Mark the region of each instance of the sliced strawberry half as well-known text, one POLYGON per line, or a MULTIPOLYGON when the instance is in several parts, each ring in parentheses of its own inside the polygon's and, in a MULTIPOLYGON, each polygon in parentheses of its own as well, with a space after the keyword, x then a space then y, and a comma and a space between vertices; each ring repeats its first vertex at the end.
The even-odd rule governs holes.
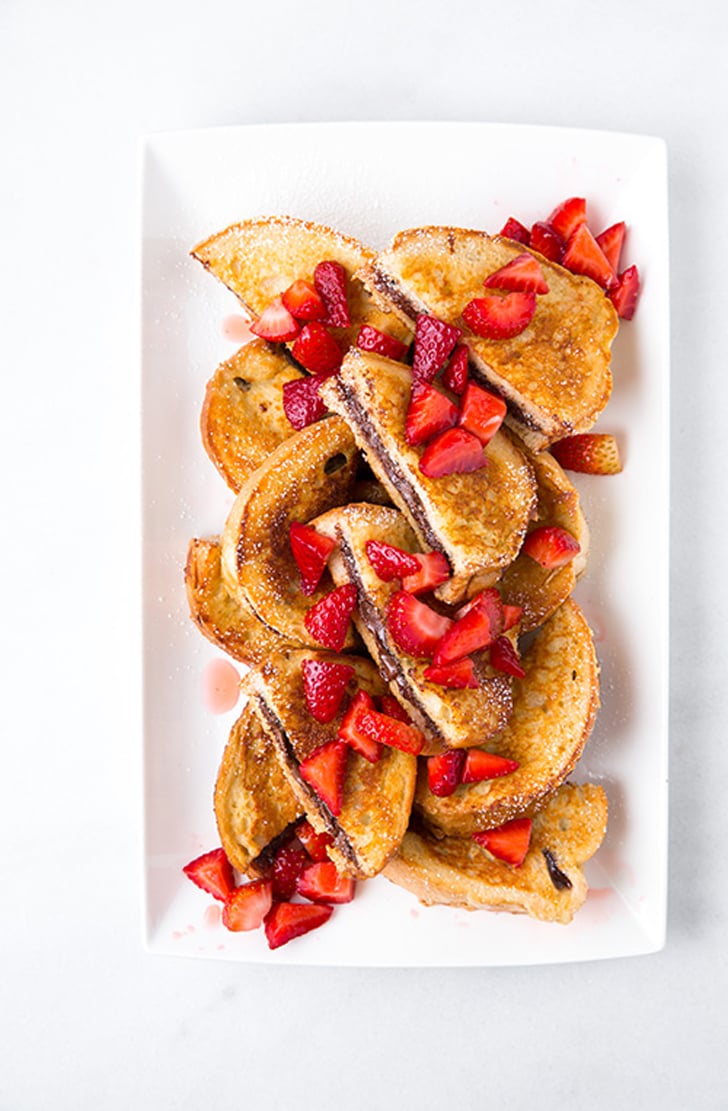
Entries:
POLYGON ((373 352, 396 361, 402 362, 406 360, 408 352, 408 345, 391 336, 381 332, 369 324, 362 324, 357 337, 356 346, 362 350, 373 352))
POLYGON ((506 636, 499 636, 490 647, 490 663, 494 669, 517 678, 524 678, 526 673, 521 664, 520 658, 511 641, 506 636))
POLYGON ((222 913, 222 923, 229 930, 237 932, 254 930, 261 926, 272 905, 273 893, 273 884, 268 880, 254 880, 235 889, 224 906, 222 913))
POLYGON ((562 265, 576 274, 587 276, 596 282, 605 290, 609 290, 617 285, 617 277, 606 257, 586 224, 580 224, 568 240, 562 261, 562 265))
POLYGON ((415 558, 419 565, 417 572, 402 577, 402 588, 410 594, 419 594, 429 592, 448 580, 450 576, 450 569, 448 561, 442 553, 433 551, 428 553, 415 553, 415 558))
POLYGON ((415 380, 430 382, 449 356, 461 336, 460 329, 433 316, 426 314, 419 314, 416 319, 414 343, 414 353, 412 371, 415 380))
POLYGON ((307 370, 313 374, 329 374, 335 371, 340 367, 343 357, 342 351, 334 337, 323 324, 317 321, 313 321, 305 325, 293 344, 291 350, 292 356, 307 370))
POLYGON ((563 257, 565 246, 563 239, 554 229, 544 222, 536 222, 532 227, 530 235, 530 247, 538 252, 549 260, 560 263, 563 257))
POLYGON ((342 741, 334 740, 323 745, 299 765, 299 774, 309 784, 335 817, 339 816, 342 810, 348 750, 347 746, 342 741))
POLYGON ((596 236, 596 241, 615 273, 617 272, 626 232, 626 225, 623 220, 612 225, 596 236))
POLYGON ((442 376, 443 384, 455 394, 461 395, 465 389, 468 377, 468 347, 463 344, 458 344, 453 352, 442 376))
POLYGON ((300 332, 300 325, 285 306, 279 296, 273 300, 265 309, 261 315, 250 327, 250 331, 257 336, 271 342, 285 342, 296 339, 300 332))
POLYGON ((482 611, 490 626, 493 640, 504 631, 505 617, 504 609, 499 592, 495 587, 489 587, 478 593, 460 608, 455 614, 458 621, 475 610, 482 611))
POLYGON ((333 844, 333 838, 326 832, 318 833, 306 818, 296 828, 296 835, 304 847, 311 860, 317 862, 329 860, 327 851, 333 844))
POLYGON ((356 605, 357 597, 356 587, 352 584, 345 584, 333 590, 307 611, 304 620, 304 625, 314 640, 323 646, 335 652, 340 652, 344 647, 351 617, 356 605))
POLYGON ((309 865, 301 874, 297 883, 298 894, 316 903, 335 904, 341 904, 351 902, 355 894, 355 879, 341 875, 332 861, 325 861, 309 865))
POLYGON ((218 848, 200 856, 184 866, 183 873, 197 886, 220 901, 225 902, 230 896, 235 888, 235 881, 232 867, 223 849, 218 848))
POLYGON ((438 666, 451 664, 491 644, 498 635, 502 626, 502 607, 500 613, 500 621, 496 624, 492 614, 486 606, 475 606, 455 623, 442 638, 434 654, 433 663, 438 666))
POLYGON ((327 373, 292 380, 284 383, 282 390, 283 409, 288 420, 294 429, 299 430, 322 418, 327 412, 326 406, 320 396, 320 385, 331 375, 327 373))
POLYGON ((532 292, 538 294, 548 293, 549 289, 538 260, 531 254, 524 252, 487 277, 483 284, 486 289, 497 289, 520 292, 532 292))
POLYGON ((403 652, 416 658, 431 658, 441 640, 453 623, 449 618, 438 613, 403 589, 393 594, 387 606, 386 617, 386 626, 395 643, 403 652))
POLYGON ((457 406, 440 391, 426 382, 413 382, 405 423, 405 438, 407 443, 413 446, 424 443, 440 433, 457 424, 459 413, 457 406))
POLYGON ((322 298, 314 287, 308 282, 301 280, 296 280, 281 296, 282 303, 295 319, 302 322, 321 320, 326 316, 326 310, 322 298))
POLYGON ((347 327, 351 324, 351 320, 348 306, 347 285, 347 275, 343 265, 333 260, 327 260, 318 264, 314 271, 314 284, 323 301, 326 312, 325 320, 328 325, 338 327, 347 327))
POLYGON ((487 445, 502 424, 507 411, 506 403, 494 394, 470 382, 466 386, 462 401, 459 421, 460 425, 477 437, 483 446, 487 445))
POLYGON ((302 664, 304 696, 307 708, 316 721, 324 724, 332 721, 339 711, 347 686, 354 674, 354 667, 325 660, 305 659, 302 664))
POLYGON ((419 470, 428 478, 438 478, 453 474, 471 473, 487 466, 488 461, 483 451, 483 445, 476 436, 462 428, 451 428, 429 442, 419 461, 419 470))
POLYGON ((275 949, 325 924, 333 914, 333 907, 322 905, 281 902, 273 905, 264 922, 264 929, 269 948, 275 949))
POLYGON ((572 197, 565 200, 554 209, 546 222, 562 239, 566 242, 577 228, 586 223, 586 198, 572 197))
POLYGON ((479 684, 472 660, 467 656, 452 663, 440 665, 433 664, 424 669, 424 678, 431 682, 450 689, 477 689, 479 684))
POLYGON ((454 792, 460 782, 460 778, 465 758, 465 749, 449 751, 443 754, 429 757, 427 761, 427 770, 428 786, 432 794, 438 797, 448 797, 454 792))
POLYGON ((290 898, 295 891, 297 878, 310 861, 308 855, 302 844, 295 837, 280 847, 276 853, 272 866, 270 877, 274 897, 278 900, 285 900, 290 898))
POLYGON ((622 469, 617 441, 612 435, 601 433, 585 433, 569 437, 552 445, 551 452, 563 468, 576 472, 599 475, 603 475, 620 473, 622 469))
POLYGON ((461 780, 463 784, 482 781, 503 776, 514 771, 520 766, 518 762, 486 751, 478 748, 467 749, 461 780))
POLYGON ((371 763, 376 763, 382 757, 382 744, 360 728, 360 724, 363 714, 373 711, 376 707, 372 698, 366 691, 359 690, 348 707, 337 733, 337 738, 351 747, 371 763))
POLYGON ((329 557, 335 546, 335 541, 317 532, 313 527, 294 521, 290 526, 289 536, 292 553, 301 577, 301 590, 308 597, 316 591, 326 566, 329 557))
POLYGON ((502 631, 506 632, 518 625, 522 618, 524 609, 520 606, 503 603, 503 627, 502 631))
POLYGON ((383 581, 388 582, 397 578, 401 579, 407 575, 417 575, 420 570, 420 564, 415 555, 382 541, 371 540, 366 542, 365 549, 368 560, 378 577, 383 581))
POLYGON ((380 701, 381 711, 388 716, 407 724, 412 724, 411 720, 405 709, 404 709, 393 695, 381 695, 380 701))
POLYGON ((638 269, 633 265, 621 273, 618 278, 617 285, 609 292, 609 296, 620 318, 627 320, 633 319, 640 292, 640 281, 638 269))
POLYGON ((414 726, 401 721, 379 711, 364 711, 361 716, 358 725, 360 730, 371 739, 389 747, 393 747, 405 752, 419 756, 425 743, 425 738, 422 732, 414 726))
POLYGON ((534 530, 528 534, 521 549, 522 553, 528 556, 547 569, 553 569, 566 565, 581 551, 578 541, 566 530, 558 526, 544 526, 534 530))
POLYGON ((514 819, 497 828, 473 833, 473 839, 499 860, 516 867, 520 867, 523 863, 527 854, 530 842, 532 827, 532 819, 514 819))
POLYGON ((475 334, 485 338, 496 339, 505 339, 514 337, 524 331, 532 319, 536 309, 536 294, 527 292, 512 292, 507 294, 491 293, 471 301, 464 307, 462 315, 466 324, 475 334))
POLYGON ((521 243, 525 245, 529 244, 530 237, 528 229, 520 221, 510 216, 498 234, 502 236, 521 243))

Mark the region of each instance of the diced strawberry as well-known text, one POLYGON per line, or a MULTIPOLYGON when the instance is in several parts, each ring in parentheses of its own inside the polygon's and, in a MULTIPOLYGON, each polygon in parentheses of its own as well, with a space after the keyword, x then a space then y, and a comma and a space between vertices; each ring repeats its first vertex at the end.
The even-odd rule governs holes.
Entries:
POLYGON ((281 902, 273 905, 264 922, 265 935, 270 949, 275 949, 325 924, 333 914, 333 906, 281 902))
POLYGON ((333 590, 307 611, 304 620, 304 625, 314 640, 323 646, 335 652, 339 652, 343 649, 349 627, 350 619, 356 605, 357 597, 356 587, 352 584, 345 584, 333 590))
POLYGON ((562 261, 562 265, 576 274, 588 276, 607 291, 617 284, 616 274, 586 224, 581 224, 576 229, 567 242, 566 248, 562 261))
POLYGON ((514 819, 497 828, 474 833, 471 837, 497 859, 516 867, 520 867, 523 863, 527 854, 530 842, 532 827, 532 819, 514 819))
POLYGON ((586 223, 586 198, 572 197, 564 201, 554 209, 546 222, 564 241, 568 240, 576 228, 586 223))
POLYGON ((521 243, 525 245, 529 245, 529 231, 522 223, 510 216, 498 234, 502 236, 521 243))
POLYGON ((469 381, 462 400, 459 421, 460 425, 476 436, 485 447, 503 423, 507 410, 505 402, 494 394, 469 381))
POLYGON ((337 733, 337 738, 351 747, 371 763, 376 763, 382 756, 382 745, 360 729, 360 722, 363 714, 375 710, 373 698, 365 691, 359 690, 348 707, 337 733))
POLYGON ((503 627, 502 631, 506 632, 518 625, 522 618, 523 614, 523 607, 512 605, 503 603, 503 627))
POLYGON ((426 477, 437 478, 452 474, 472 473, 487 466, 488 462, 479 439, 463 428, 451 428, 430 441, 419 461, 419 469, 426 477))
POLYGON ((354 669, 350 666, 325 660, 305 659, 302 664, 304 695, 307 708, 316 721, 324 724, 333 720, 340 708, 348 684, 354 674, 354 669))
POLYGON ((468 347, 463 344, 458 344, 453 352, 442 376, 443 384, 454 393, 458 395, 462 394, 466 386, 468 375, 468 347))
POLYGON ((538 260, 531 254, 524 252, 487 277, 483 283, 486 290, 491 288, 519 292, 532 292, 538 294, 548 293, 549 289, 538 260))
POLYGON ((348 750, 347 746, 342 741, 334 740, 323 745, 299 765, 299 774, 314 790, 335 817, 340 815, 342 809, 348 750))
POLYGON ((381 712, 394 719, 408 724, 412 724, 408 714, 394 696, 385 694, 381 696, 380 700, 381 712))
POLYGON ((518 762, 486 751, 478 748, 470 748, 467 753, 460 781, 465 784, 473 782, 477 782, 499 777, 513 772, 520 766, 518 762))
POLYGON ((313 527, 294 521, 290 526, 289 535, 292 553, 301 576, 301 590, 308 597, 316 591, 326 566, 329 557, 335 546, 335 541, 317 532, 313 527))
POLYGON ((428 553, 416 553, 415 558, 419 565, 417 572, 402 577, 402 588, 410 594, 419 594, 428 592, 447 581, 450 576, 450 569, 447 559, 442 553, 433 551, 428 553))
POLYGON ((295 891, 297 878, 309 861, 308 854, 300 842, 295 837, 281 846, 276 853, 270 875, 274 897, 278 900, 285 900, 290 898, 295 891))
POLYGON ((453 350, 461 335, 460 329, 433 316, 426 314, 419 314, 416 319, 412 373, 416 380, 430 382, 453 350))
POLYGON ((273 886, 270 880, 256 880, 240 886, 234 890, 222 910, 222 923, 229 930, 237 932, 254 930, 261 926, 272 905, 273 886))
POLYGON ((427 761, 427 771, 428 785, 431 792, 438 797, 447 797, 451 795, 460 783, 460 778, 465 758, 465 749, 449 751, 440 755, 429 757, 427 761))
POLYGON ((403 652, 417 658, 431 658, 439 643, 453 623, 449 618, 438 613, 402 589, 393 594, 387 606, 386 617, 387 628, 394 641, 403 652))
POLYGON ((308 820, 304 819, 296 828, 296 835, 304 847, 311 860, 317 862, 329 860, 327 849, 333 845, 333 838, 327 833, 318 833, 313 827, 308 820))
POLYGON ((637 267, 633 265, 621 273, 618 278, 617 284, 608 294, 620 318, 628 321, 633 318, 640 292, 640 280, 637 267))
POLYGON ((544 526, 534 530, 528 534, 521 549, 522 553, 528 556, 547 569, 552 569, 567 565, 580 551, 580 546, 578 542, 569 532, 558 526, 544 526))
POLYGON ((203 890, 217 899, 224 902, 228 899, 235 887, 235 881, 232 867, 223 849, 218 848, 200 856, 183 867, 183 872, 191 881, 203 890))
POLYGON ((364 711, 359 720, 359 728, 367 737, 380 743, 414 755, 419 755, 425 743, 425 738, 421 731, 415 727, 378 711, 364 711))
POLYGON ((424 678, 431 682, 450 689, 477 689, 479 685, 472 660, 467 656, 452 663, 440 666, 433 664, 424 669, 424 678))
POLYGON ((601 433, 586 433, 571 436, 552 445, 551 452, 563 468, 576 472, 599 475, 620 473, 622 468, 617 441, 612 435, 601 433))
MULTIPOLYGON (((502 605, 499 610, 489 605, 478 605, 469 610, 463 617, 459 618, 443 637, 436 649, 433 660, 434 664, 438 666, 453 663, 474 652, 490 645, 499 634, 502 628, 502 605)), ((497 596, 497 591, 492 591, 497 596)))
POLYGON ((596 241, 615 273, 617 272, 626 231, 626 226, 623 220, 612 225, 596 236, 596 241))
POLYGON ((318 420, 326 414, 327 410, 325 405, 320 396, 320 385, 331 375, 327 373, 292 380, 284 383, 282 389, 283 409, 288 420, 294 429, 299 430, 318 420))
POLYGON ((513 292, 505 295, 494 293, 470 301, 463 310, 462 316, 467 325, 475 334, 485 338, 496 339, 512 338, 524 331, 532 319, 536 309, 536 297, 535 293, 513 292))
POLYGON ((316 903, 335 904, 349 903, 353 900, 355 892, 355 883, 354 879, 340 874, 332 860, 311 864, 303 871, 298 880, 297 886, 298 894, 316 903))
POLYGON ((307 370, 313 374, 328 374, 337 370, 340 366, 343 358, 343 354, 335 338, 321 322, 313 321, 305 325, 290 349, 292 356, 307 370))
POLYGON ((301 280, 296 280, 281 296, 282 303, 297 321, 307 322, 324 319, 326 311, 322 298, 314 287, 308 282, 301 280))
POLYGON ((506 674, 519 678, 525 677, 525 672, 521 664, 519 656, 511 641, 505 636, 499 636, 490 647, 490 663, 493 668, 506 674))
POLYGON ((314 284, 323 301, 326 312, 325 321, 329 326, 342 327, 348 327, 351 323, 347 297, 347 275, 343 265, 336 261, 328 260, 318 264, 314 271, 314 284))
POLYGON ((282 302, 282 298, 278 297, 273 300, 265 309, 261 315, 250 327, 250 331, 257 336, 272 342, 286 342, 294 339, 298 336, 301 329, 299 324, 282 302))
POLYGON ((378 577, 383 581, 388 582, 409 575, 417 574, 420 569, 420 564, 415 555, 382 541, 371 540, 366 542, 365 549, 368 560, 378 577))
POLYGON ((391 336, 381 332, 369 324, 362 324, 357 337, 356 346, 362 350, 373 352, 396 361, 405 361, 408 353, 408 345, 391 336))
POLYGON ((498 590, 494 587, 489 587, 478 593, 461 607, 456 613, 456 620, 460 620, 476 609, 483 611, 490 625, 493 638, 499 636, 504 630, 505 617, 503 604, 498 590))
POLYGON ((538 252, 549 260, 560 263, 565 249, 565 244, 562 238, 554 229, 544 222, 536 222, 532 227, 530 235, 530 247, 538 252))
POLYGON ((426 442, 447 429, 457 424, 459 413, 457 406, 440 391, 427 383, 414 381, 412 387, 405 423, 405 438, 407 443, 414 446, 426 442))

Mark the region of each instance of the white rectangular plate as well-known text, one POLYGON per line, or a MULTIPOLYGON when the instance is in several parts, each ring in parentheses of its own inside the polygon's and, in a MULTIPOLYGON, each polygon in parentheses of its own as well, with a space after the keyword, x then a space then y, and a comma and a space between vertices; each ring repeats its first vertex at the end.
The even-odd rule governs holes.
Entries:
POLYGON ((147 941, 153 952, 255 962, 349 965, 503 965, 573 961, 653 952, 664 944, 666 895, 667 791, 669 415, 667 180, 665 145, 659 138, 525 126, 437 123, 359 123, 259 126, 159 135, 146 140, 143 155, 143 531, 145 651, 145 841, 147 941), (431 223, 498 230, 510 214, 530 225, 571 194, 588 197, 590 224, 598 230, 622 218, 630 227, 623 257, 640 267, 645 288, 634 321, 622 325, 613 349, 614 393, 598 427, 618 435, 625 472, 612 478, 576 478, 592 533, 590 566, 577 594, 595 631, 602 672, 602 707, 595 730, 573 778, 603 783, 610 800, 609 834, 587 872, 593 891, 569 927, 540 923, 521 916, 421 907, 412 896, 381 878, 361 885, 354 904, 340 908, 326 927, 270 954, 262 934, 231 934, 220 925, 219 907, 185 879, 180 868, 189 860, 218 843, 211 801, 215 772, 235 711, 217 718, 203 706, 203 669, 220 654, 197 633, 188 620, 182 570, 189 537, 218 534, 233 500, 201 447, 198 424, 205 384, 217 364, 236 349, 223 335, 223 319, 239 310, 235 298, 188 256, 190 247, 214 231, 247 217, 281 212, 325 223, 381 248, 399 229, 431 223))

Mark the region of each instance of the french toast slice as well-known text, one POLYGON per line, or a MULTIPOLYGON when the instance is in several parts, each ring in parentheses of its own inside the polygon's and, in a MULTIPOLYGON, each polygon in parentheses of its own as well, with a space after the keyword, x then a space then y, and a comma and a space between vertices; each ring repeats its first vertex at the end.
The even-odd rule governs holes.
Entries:
POLYGON ((484 450, 489 464, 476 472, 429 478, 418 470, 423 448, 406 444, 405 424, 412 379, 410 368, 386 358, 352 349, 346 355, 339 375, 325 382, 321 392, 327 406, 348 422, 372 469, 410 523, 423 550, 441 551, 450 563, 452 578, 435 592, 442 601, 455 602, 495 582, 518 553, 536 505, 536 485, 532 467, 507 431, 499 430, 484 450))
POLYGON ((285 348, 257 339, 240 348, 236 353, 217 368, 207 385, 200 421, 203 444, 209 457, 229 487, 237 493, 243 483, 265 460, 270 453, 293 434, 293 429, 283 409, 282 390, 285 383, 305 377, 285 352, 285 348))
MULTIPOLYGON (((281 444, 243 484, 230 511, 222 537, 222 579, 233 598, 250 607, 271 628, 289 640, 302 645, 313 643, 304 623, 306 612, 334 587, 327 572, 315 593, 308 597, 302 593, 299 573, 290 547, 289 530, 293 522, 305 523, 328 509, 348 502, 355 483, 360 459, 354 439, 345 422, 335 415, 303 428, 281 444)), ((357 641, 351 631, 344 646, 351 649, 357 641)))
POLYGON ((219 539, 195 539, 189 542, 185 570, 185 582, 190 615, 194 623, 209 641, 235 659, 249 666, 253 666, 289 643, 260 620, 242 595, 234 600, 223 583, 221 571, 221 548, 219 539))
POLYGON ((528 249, 521 244, 480 231, 453 227, 420 227, 399 232, 388 247, 362 269, 361 278, 383 307, 398 312, 402 319, 413 321, 420 312, 429 313, 462 329, 474 376, 507 400, 509 425, 533 451, 539 451, 560 438, 591 429, 611 394, 610 348, 619 326, 616 311, 600 287, 589 278, 576 275, 536 253, 550 292, 538 297, 534 318, 523 332, 510 339, 491 340, 476 335, 463 323, 462 311, 472 299, 483 296, 483 280, 528 249))
POLYGON ((494 828, 516 817, 531 816, 572 771, 592 731, 599 704, 599 671, 591 631, 579 606, 569 598, 542 627, 521 660, 526 678, 513 680, 513 711, 504 729, 487 744, 488 751, 518 762, 519 768, 505 776, 458 786, 450 796, 439 797, 430 792, 424 765, 419 774, 414 806, 429 829, 438 836, 467 836, 479 830, 494 828))
POLYGON ((261 725, 249 702, 232 727, 219 769, 214 790, 214 810, 222 847, 233 866, 241 872, 255 871, 255 860, 293 822, 303 815, 303 809, 291 789, 281 768, 271 737, 261 725))
POLYGON ((337 541, 338 546, 330 558, 329 566, 336 586, 352 581, 357 589, 357 606, 353 616, 358 630, 390 689, 428 741, 423 753, 427 755, 449 748, 480 745, 504 728, 512 710, 511 680, 509 676, 493 671, 482 653, 475 654, 474 663, 480 686, 476 689, 447 689, 426 679, 424 673, 430 661, 418 659, 408 655, 399 648, 388 629, 386 619, 387 604, 399 586, 399 580, 384 582, 377 575, 367 558, 366 545, 368 541, 383 541, 406 551, 419 551, 417 539, 403 515, 396 509, 366 504, 350 505, 330 511, 311 522, 317 530, 337 541))
POLYGON ((425 905, 448 905, 473 910, 482 909, 523 913, 544 921, 567 924, 585 901, 589 890, 582 867, 599 848, 606 831, 608 811, 607 799, 602 787, 590 784, 579 786, 569 783, 560 787, 534 819, 529 849, 523 864, 517 868, 496 860, 469 837, 447 837, 440 839, 425 831, 408 831, 396 855, 383 872, 389 880, 413 893, 425 905))
POLYGON ((350 694, 361 688, 374 697, 386 693, 386 687, 373 664, 365 659, 316 651, 287 649, 263 662, 246 676, 245 682, 260 720, 272 738, 284 773, 294 794, 316 831, 329 833, 335 843, 328 853, 342 872, 357 878, 367 878, 380 872, 400 844, 409 820, 416 777, 416 756, 386 746, 379 761, 371 763, 353 750, 349 750, 341 813, 335 817, 326 804, 301 776, 298 765, 325 744, 336 739, 343 716, 343 707, 331 722, 322 725, 312 717, 306 706, 303 687, 302 664, 307 658, 351 665, 356 673, 350 684, 350 694))

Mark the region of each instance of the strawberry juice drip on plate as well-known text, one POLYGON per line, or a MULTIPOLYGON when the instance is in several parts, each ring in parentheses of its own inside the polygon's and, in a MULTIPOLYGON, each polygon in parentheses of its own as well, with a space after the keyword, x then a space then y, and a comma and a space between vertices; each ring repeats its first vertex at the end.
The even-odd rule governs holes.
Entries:
POLYGON ((239 695, 240 675, 234 666, 225 659, 217 659, 212 661, 206 666, 203 676, 203 699, 206 707, 211 713, 222 714, 234 708, 238 700, 239 695))
POLYGON ((243 345, 252 341, 255 337, 250 330, 250 322, 243 317, 237 314, 233 314, 226 317, 222 322, 221 329, 224 337, 232 342, 243 345))

